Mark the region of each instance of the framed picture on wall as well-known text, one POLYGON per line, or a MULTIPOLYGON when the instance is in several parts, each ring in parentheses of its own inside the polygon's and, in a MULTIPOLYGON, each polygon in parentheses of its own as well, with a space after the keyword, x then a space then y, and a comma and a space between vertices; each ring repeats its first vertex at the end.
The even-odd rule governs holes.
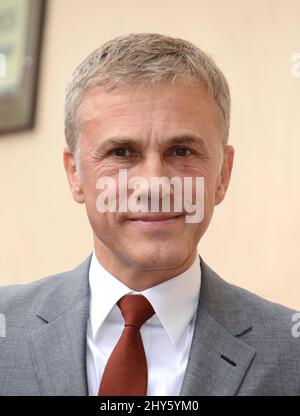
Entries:
POLYGON ((39 62, 44 21, 46 0, 1 0, 0 3, 0 134, 32 128, 34 124, 38 78, 39 62))

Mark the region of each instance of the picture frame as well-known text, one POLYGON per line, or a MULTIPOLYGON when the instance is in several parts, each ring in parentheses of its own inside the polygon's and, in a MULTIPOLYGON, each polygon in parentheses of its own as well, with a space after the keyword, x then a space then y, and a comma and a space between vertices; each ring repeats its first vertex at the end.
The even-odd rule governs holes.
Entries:
POLYGON ((46 0, 1 0, 0 5, 0 135, 28 129, 34 126, 35 119, 39 66, 43 29, 45 18, 46 0))

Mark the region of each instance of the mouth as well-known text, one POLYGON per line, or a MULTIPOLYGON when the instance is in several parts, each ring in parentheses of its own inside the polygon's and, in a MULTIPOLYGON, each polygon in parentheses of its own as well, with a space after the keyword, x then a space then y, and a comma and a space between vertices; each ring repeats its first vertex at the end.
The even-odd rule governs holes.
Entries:
POLYGON ((174 215, 157 213, 152 213, 150 214, 146 214, 136 215, 132 217, 128 217, 128 220, 133 221, 137 221, 156 222, 165 221, 170 220, 183 216, 183 213, 174 215))
POLYGON ((127 221, 143 230, 149 231, 156 231, 165 229, 169 230, 173 229, 172 227, 181 221, 182 218, 184 218, 184 214, 171 215, 169 214, 161 214, 159 213, 155 214, 151 213, 151 214, 136 215, 133 217, 127 219, 127 221))

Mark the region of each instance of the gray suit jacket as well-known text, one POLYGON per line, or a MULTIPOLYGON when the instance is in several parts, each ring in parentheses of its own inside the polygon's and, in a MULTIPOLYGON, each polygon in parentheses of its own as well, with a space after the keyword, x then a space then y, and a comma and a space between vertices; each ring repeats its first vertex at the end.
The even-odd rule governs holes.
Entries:
MULTIPOLYGON (((205 264, 204 260, 199 256, 202 273, 201 291, 190 355, 180 395, 300 395, 300 339, 292 336, 292 316, 295 311, 267 301, 245 290, 227 283, 205 264)), ((88 274, 91 255, 74 270, 41 279, 27 285, 13 285, 0 287, 0 312, 6 317, 6 337, 0 337, 0 395, 88 395, 86 368, 86 336, 89 305, 89 291, 88 274)))

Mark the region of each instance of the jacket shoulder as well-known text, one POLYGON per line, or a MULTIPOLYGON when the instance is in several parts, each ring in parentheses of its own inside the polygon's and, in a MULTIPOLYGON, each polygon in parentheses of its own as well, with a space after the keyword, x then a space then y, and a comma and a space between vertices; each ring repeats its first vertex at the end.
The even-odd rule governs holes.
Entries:
POLYGON ((294 314, 298 313, 298 311, 294 309, 272 301, 268 300, 245 289, 235 285, 229 284, 232 289, 235 293, 243 307, 244 311, 251 317, 251 320, 257 323, 261 322, 266 325, 277 327, 281 330, 283 325, 286 328, 287 321, 289 323, 288 327, 291 328, 291 319, 294 314))
POLYGON ((19 305, 26 303, 29 305, 29 303, 34 304, 38 303, 42 299, 44 294, 54 290, 57 285, 71 272, 68 271, 63 272, 43 277, 35 281, 24 284, 16 284, 0 286, 0 312, 3 313, 10 311, 14 309, 18 309, 19 305))
POLYGON ((87 286, 85 282, 88 273, 91 256, 90 254, 81 264, 72 270, 64 271, 59 273, 46 276, 32 282, 24 284, 19 284, 0 286, 0 313, 16 314, 20 319, 20 316, 30 314, 36 310, 41 304, 49 304, 55 302, 60 303, 66 307, 82 295, 83 291, 81 289, 85 290, 87 286))
POLYGON ((269 324, 276 327, 286 326, 287 321, 291 322, 291 318, 297 311, 281 304, 268 300, 243 288, 228 282, 221 277, 201 259, 201 265, 203 277, 201 287, 205 293, 205 306, 214 313, 217 311, 217 315, 221 318, 228 312, 233 320, 238 320, 240 314, 249 318, 252 323, 260 323, 269 324))

